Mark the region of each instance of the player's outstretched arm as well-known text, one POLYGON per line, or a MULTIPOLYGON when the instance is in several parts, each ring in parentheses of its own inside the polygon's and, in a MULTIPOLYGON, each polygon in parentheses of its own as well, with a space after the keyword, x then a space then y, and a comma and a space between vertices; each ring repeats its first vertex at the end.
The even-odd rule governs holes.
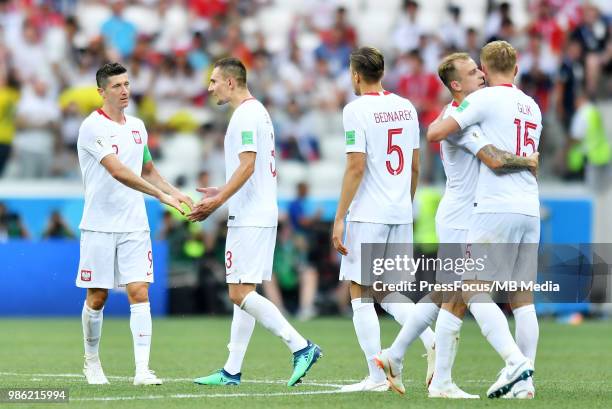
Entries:
POLYGON ((460 126, 455 119, 450 116, 442 120, 432 123, 428 128, 426 136, 429 142, 438 142, 443 140, 460 130, 460 126))
POLYGON ((205 193, 206 197, 197 203, 188 217, 189 221, 201 221, 207 218, 210 214, 224 203, 242 187, 255 171, 256 152, 246 151, 239 154, 240 165, 236 169, 227 183, 216 191, 214 195, 209 195, 205 193))
POLYGON ((181 203, 185 204, 191 210, 194 206, 193 200, 163 178, 154 165, 153 161, 149 161, 142 166, 142 178, 144 179, 165 193, 175 198, 181 203))
POLYGON ((499 149, 492 144, 488 144, 478 151, 477 155, 476 155, 479 160, 496 173, 502 174, 528 170, 532 172, 536 177, 539 164, 539 153, 536 152, 527 157, 522 157, 499 149))
POLYGON ((356 193, 365 172, 366 164, 366 154, 359 152, 349 152, 347 155, 347 162, 343 180, 341 193, 336 213, 332 234, 332 243, 335 249, 342 255, 347 255, 348 251, 342 242, 344 231, 344 219, 351 203, 356 193))
POLYGON ((161 202, 177 209, 182 215, 184 212, 181 208, 179 201, 171 196, 165 193, 141 177, 137 175, 130 169, 120 162, 118 158, 115 154, 109 154, 102 159, 100 163, 104 166, 111 176, 121 183, 131 188, 152 196, 156 198, 161 202))

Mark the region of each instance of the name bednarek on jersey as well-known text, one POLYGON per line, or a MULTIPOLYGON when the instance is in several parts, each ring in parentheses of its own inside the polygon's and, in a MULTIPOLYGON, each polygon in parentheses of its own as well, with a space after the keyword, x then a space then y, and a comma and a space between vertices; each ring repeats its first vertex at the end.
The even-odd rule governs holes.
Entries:
MULTIPOLYGON (((540 109, 533 99, 510 83, 481 89, 469 95, 457 109, 450 114, 463 130, 471 125, 478 124, 489 142, 499 149, 521 156, 529 156, 537 151, 542 128, 542 117, 540 109)), ((530 172, 524 171, 498 175, 486 166, 480 163, 479 178, 475 196, 475 213, 516 213, 531 216, 539 217, 539 198, 536 177, 530 172)))
POLYGON ((560 292, 560 285, 550 280, 540 283, 533 281, 502 281, 471 283, 456 281, 452 283, 432 283, 425 281, 402 281, 390 283, 378 280, 373 283, 373 291, 386 292, 393 292, 397 291, 402 292, 410 291, 431 292, 435 291, 440 292, 456 292, 460 291, 467 292, 516 291, 547 292, 560 292))
POLYGON ((349 210, 347 220, 351 221, 388 224, 412 224, 412 207, 411 192, 412 160, 413 150, 419 148, 419 126, 415 108, 410 101, 387 91, 376 93, 367 93, 346 105, 343 111, 343 122, 345 133, 346 153, 358 152, 366 154, 366 168, 361 182, 349 210))
POLYGON ((229 181, 233 174, 240 164, 239 154, 243 152, 256 152, 256 159, 254 173, 236 193, 228 201, 228 227, 277 227, 278 214, 277 201, 277 181, 276 176, 274 132, 271 119, 264 105, 255 99, 247 99, 233 113, 229 123, 224 142, 226 174, 226 181, 229 181))
POLYGON ((116 180, 100 162, 109 154, 116 154, 121 162, 139 177, 142 173, 144 149, 147 145, 148 135, 143 122, 137 118, 125 114, 125 124, 120 124, 110 119, 103 110, 99 109, 90 114, 83 122, 79 130, 77 145, 78 156, 84 183, 85 197, 84 211, 79 228, 83 230, 120 233, 124 232, 149 231, 149 227, 143 194, 136 190, 128 187, 116 180))

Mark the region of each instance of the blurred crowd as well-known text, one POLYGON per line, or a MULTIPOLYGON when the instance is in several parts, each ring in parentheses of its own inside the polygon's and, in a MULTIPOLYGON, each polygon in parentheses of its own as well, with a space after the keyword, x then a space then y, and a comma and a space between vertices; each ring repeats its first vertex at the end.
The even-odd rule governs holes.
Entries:
MULTIPOLYGON (((422 133, 449 101, 449 95, 437 77, 437 65, 441 58, 452 51, 467 51, 478 63, 480 49, 488 40, 505 39, 519 50, 518 86, 537 100, 544 115, 544 129, 541 140, 542 180, 595 178, 609 172, 611 155, 605 120, 612 107, 612 7, 609 1, 555 0, 500 1, 486 0, 473 2, 441 1, 432 21, 431 5, 423 1, 396 0, 372 1, 311 0, 307 2, 276 0, 0 0, 0 179, 53 178, 80 180, 75 146, 81 121, 102 103, 95 86, 95 71, 106 61, 121 61, 129 70, 132 100, 127 112, 141 117, 147 125, 150 149, 161 171, 179 186, 214 185, 224 182, 223 137, 230 112, 227 107, 213 107, 206 90, 212 62, 227 55, 239 57, 248 68, 248 82, 252 93, 268 107, 274 122, 279 163, 297 163, 308 168, 325 162, 337 180, 342 175, 342 107, 354 97, 348 73, 348 57, 354 46, 373 45, 384 51, 386 62, 385 88, 410 99, 417 109, 422 133), (482 13, 481 24, 472 24, 475 13, 482 13), (389 32, 377 40, 375 31, 389 32)), ((275 261, 276 279, 266 291, 279 304, 306 317, 312 316, 315 294, 322 288, 335 292, 337 260, 329 249, 329 227, 318 215, 300 216, 307 185, 297 185, 295 199, 281 223, 275 261), (296 305, 283 305, 283 293, 293 293, 296 305)), ((184 278, 186 287, 218 276, 222 284, 223 218, 213 219, 199 226, 188 225, 167 213, 159 237, 169 240, 176 285, 184 278), (185 265, 190 274, 179 274, 185 265)), ((424 183, 443 183, 444 177, 437 144, 422 142, 424 183)), ((0 217, 0 236, 27 237, 27 230, 14 214, 0 217)), ((51 216, 52 233, 68 235, 56 216, 51 216)), ((327 178, 310 179, 313 190, 327 178)))
MULTIPOLYGON (((228 112, 211 108, 206 89, 212 61, 229 54, 241 58, 247 66, 251 91, 270 108, 275 123, 279 158, 307 163, 325 159, 321 144, 342 134, 341 109, 353 96, 347 69, 350 50, 369 41, 360 37, 355 21, 365 21, 359 13, 369 11, 350 2, 319 0, 291 6, 285 1, 263 0, 0 0, 0 175, 6 178, 80 178, 74 150, 80 121, 101 103, 95 88, 95 72, 105 61, 121 61, 129 68, 132 96, 130 112, 144 118, 151 135, 150 146, 155 158, 164 161, 167 142, 176 134, 192 134, 198 139, 197 164, 182 172, 170 166, 172 176, 181 175, 192 183, 204 166, 217 181, 223 178, 211 157, 219 148, 228 112)), ((421 4, 413 0, 382 1, 397 8, 388 11, 386 43, 377 44, 386 54, 386 88, 410 99, 416 106, 423 131, 450 98, 435 74, 440 57, 454 50, 467 50, 477 62, 480 46, 493 39, 506 39, 520 50, 518 85, 538 101, 547 119, 541 149, 551 161, 544 168, 545 176, 581 177, 584 165, 567 159, 569 149, 585 138, 578 126, 571 127, 581 106, 609 97, 611 88, 612 53, 610 7, 607 2, 572 0, 534 0, 523 2, 486 1, 482 26, 469 26, 464 15, 480 11, 461 2, 441 2, 434 30, 421 22, 421 4), (527 16, 517 23, 515 16, 527 16)), ((427 148, 425 180, 435 182, 443 181, 435 144, 427 148)))

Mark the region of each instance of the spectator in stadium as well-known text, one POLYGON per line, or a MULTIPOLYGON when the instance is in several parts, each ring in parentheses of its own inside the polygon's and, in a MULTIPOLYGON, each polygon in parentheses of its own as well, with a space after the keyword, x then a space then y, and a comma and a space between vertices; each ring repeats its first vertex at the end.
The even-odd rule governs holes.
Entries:
POLYGON ((73 239, 76 237, 74 233, 70 228, 67 223, 62 217, 59 211, 55 210, 51 213, 50 218, 44 231, 42 235, 43 239, 73 239))
POLYGON ((344 30, 340 27, 334 26, 330 31, 327 39, 322 41, 322 42, 315 50, 315 57, 318 59, 324 59, 328 62, 331 75, 336 78, 348 68, 348 57, 351 51, 351 47, 345 36, 344 30))
POLYGON ((604 127, 603 116, 601 111, 585 92, 578 90, 576 104, 576 111, 572 119, 567 149, 567 156, 568 170, 572 173, 580 172, 584 167, 587 184, 594 190, 599 192, 610 189, 611 166, 612 152, 609 140, 604 127))
MULTIPOLYGON (((332 25, 333 29, 337 29, 341 34, 341 38, 342 42, 347 44, 351 49, 357 46, 357 33, 355 29, 348 20, 347 15, 347 9, 343 6, 341 6, 336 9, 335 14, 335 18, 333 26, 332 25)), ((322 38, 324 42, 330 40, 330 36, 332 35, 332 31, 322 32, 322 38)))
MULTIPOLYGON (((509 2, 503 2, 498 5, 497 9, 488 11, 484 29, 484 38, 489 38, 495 35, 500 31, 503 21, 511 19, 511 10, 509 2)), ((488 2, 490 8, 492 6, 493 2, 488 2)), ((475 61, 479 61, 477 58, 475 61)))
POLYGON ((0 69, 0 178, 2 177, 5 167, 8 162, 11 153, 13 140, 15 133, 15 118, 14 114, 19 100, 19 91, 18 84, 15 77, 12 73, 12 70, 8 72, 5 70, 0 69))
POLYGON ((283 221, 278 224, 278 235, 273 264, 273 279, 262 283, 265 295, 282 311, 295 312, 298 320, 308 320, 317 315, 314 304, 317 291, 318 281, 318 273, 307 261, 306 241, 300 235, 294 235, 290 223, 283 221))
POLYGON ((447 8, 450 18, 441 25, 439 32, 442 41, 447 48, 456 49, 464 49, 466 45, 466 29, 461 22, 461 10, 457 5, 452 5, 447 8))
POLYGON ((61 117, 59 108, 53 96, 49 91, 49 85, 40 79, 35 79, 23 85, 22 96, 17 107, 17 131, 14 142, 14 155, 16 176, 24 178, 40 178, 49 176, 52 159, 50 154, 53 150, 58 134, 59 121, 61 117))
POLYGON ((586 92, 591 95, 597 94, 602 69, 606 69, 610 70, 612 67, 612 46, 610 46, 610 24, 601 14, 598 8, 592 4, 586 3, 583 7, 583 21, 570 36, 577 40, 582 46, 585 70, 586 92))
POLYGON ((569 131, 570 121, 574 114, 575 110, 576 91, 585 82, 585 74, 584 67, 581 60, 582 50, 582 46, 580 42, 575 39, 570 39, 566 46, 557 78, 555 86, 556 113, 564 129, 569 131))
POLYGON ((23 223, 18 213, 10 212, 4 203, 0 201, 0 242, 5 242, 11 239, 30 239, 30 234, 23 223))
POLYGON ((538 104, 543 113, 547 112, 549 104, 549 98, 553 85, 552 79, 557 68, 557 60, 547 44, 542 42, 542 36, 538 31, 530 30, 527 49, 519 55, 519 62, 520 72, 519 76, 520 84, 520 88, 528 95, 532 96, 538 104))
POLYGON ((440 83, 435 74, 425 71, 423 59, 419 51, 415 50, 409 53, 410 72, 400 78, 397 91, 398 94, 410 100, 417 110, 419 117, 419 124, 423 130, 436 118, 440 111, 440 104, 439 99, 442 88, 440 83))
POLYGON ((291 99, 286 108, 286 112, 279 112, 275 118, 278 130, 277 144, 278 144, 283 158, 307 162, 313 161, 319 159, 319 143, 318 136, 313 133, 312 128, 313 119, 311 112, 304 112, 295 99, 291 99))
POLYGON ((474 61, 479 61, 480 55, 481 44, 478 32, 475 28, 471 27, 467 29, 466 38, 466 47, 465 52, 467 52, 474 61))
POLYGON ((551 51, 554 55, 558 56, 562 50, 565 34, 555 16, 555 10, 549 0, 540 0, 537 5, 537 16, 535 20, 531 22, 527 28, 527 32, 539 34, 544 41, 544 43, 551 51))
POLYGON ((32 82, 36 77, 48 82, 52 77, 52 71, 42 38, 42 34, 32 19, 25 19, 22 24, 22 28, 19 36, 12 42, 6 42, 10 49, 12 57, 13 67, 18 68, 15 72, 20 83, 32 82))
POLYGON ((123 13, 126 4, 124 0, 112 0, 111 4, 112 16, 104 22, 101 28, 101 32, 108 47, 121 58, 129 57, 132 53, 136 44, 137 34, 137 29, 132 23, 124 18, 123 13))
POLYGON ((417 19, 417 15, 419 7, 417 1, 408 0, 404 0, 402 7, 403 12, 399 17, 392 35, 392 40, 394 48, 401 54, 414 50, 418 47, 418 41, 424 30, 419 23, 417 19))

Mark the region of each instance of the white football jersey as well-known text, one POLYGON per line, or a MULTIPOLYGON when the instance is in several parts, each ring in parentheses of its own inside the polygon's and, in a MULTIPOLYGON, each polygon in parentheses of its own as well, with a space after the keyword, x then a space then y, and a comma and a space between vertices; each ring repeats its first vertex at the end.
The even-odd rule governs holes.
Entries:
MULTIPOLYGON (((499 149, 522 156, 527 156, 537 151, 542 128, 542 118, 540 110, 535 101, 511 84, 489 87, 476 91, 467 97, 451 116, 456 120, 462 129, 474 124, 479 124, 483 132, 491 143, 499 149)), ((539 217, 539 196, 536 178, 527 170, 519 172, 497 175, 485 165, 481 163, 474 212, 478 213, 516 213, 539 217)))
POLYGON ((275 227, 278 222, 277 191, 277 181, 276 177, 274 131, 270 116, 263 104, 253 98, 244 101, 233 113, 229 123, 224 142, 226 174, 226 182, 230 179, 240 163, 239 154, 246 151, 256 152, 256 160, 254 172, 241 188, 229 199, 228 226, 275 227))
POLYGON ((346 142, 346 153, 359 152, 366 153, 366 168, 363 178, 349 209, 347 220, 352 221, 388 224, 407 224, 413 221, 412 212, 411 185, 413 149, 419 149, 419 128, 416 110, 410 101, 387 91, 365 94, 346 105, 343 111, 343 119, 346 142))
POLYGON ((81 124, 77 144, 78 157, 85 189, 85 205, 79 229, 102 232, 118 232, 150 231, 142 193, 127 186, 114 179, 100 162, 107 155, 115 153, 121 162, 139 176, 142 172, 144 148, 147 144, 148 136, 144 124, 140 119, 126 115, 124 124, 122 125, 110 119, 102 110, 98 109, 90 114, 81 124))
MULTIPOLYGON (((474 207, 475 194, 479 175, 479 162, 475 155, 485 146, 489 143, 478 125, 473 125, 458 133, 450 136, 441 142, 440 153, 445 173, 447 178, 445 191, 436 213, 436 223, 447 228, 467 230, 469 227, 469 223, 474 207)), ((444 119, 459 106, 454 102, 449 104, 444 113, 444 119)))

